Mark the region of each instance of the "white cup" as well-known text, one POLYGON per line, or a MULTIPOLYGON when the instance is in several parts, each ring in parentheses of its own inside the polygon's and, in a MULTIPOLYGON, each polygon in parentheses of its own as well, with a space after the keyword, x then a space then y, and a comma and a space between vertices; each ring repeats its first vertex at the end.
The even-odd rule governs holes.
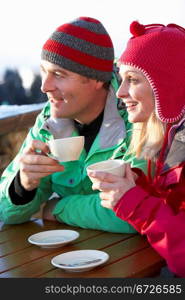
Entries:
POLYGON ((110 160, 112 159, 108 160, 107 160, 92 164, 87 167, 87 171, 101 171, 106 172, 122 177, 124 177, 125 171, 125 162, 122 160, 116 159, 110 160))
POLYGON ((84 145, 84 136, 76 136, 74 137, 70 137, 59 139, 50 140, 48 143, 50 151, 51 151, 51 156, 52 156, 56 159, 61 162, 64 162, 78 160, 81 153, 83 149, 84 145))

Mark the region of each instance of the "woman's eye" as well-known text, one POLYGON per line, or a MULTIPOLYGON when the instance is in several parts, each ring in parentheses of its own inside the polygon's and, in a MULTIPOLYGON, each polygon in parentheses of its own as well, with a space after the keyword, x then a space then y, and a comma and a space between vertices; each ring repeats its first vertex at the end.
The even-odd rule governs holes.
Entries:
POLYGON ((128 80, 130 83, 138 83, 138 79, 133 77, 129 77, 128 80))

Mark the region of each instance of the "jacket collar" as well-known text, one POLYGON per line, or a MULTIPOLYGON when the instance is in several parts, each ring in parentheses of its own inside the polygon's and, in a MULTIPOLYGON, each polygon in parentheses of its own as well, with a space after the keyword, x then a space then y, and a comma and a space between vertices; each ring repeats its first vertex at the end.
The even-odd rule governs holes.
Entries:
POLYGON ((180 125, 177 130, 172 142, 164 164, 162 172, 164 172, 171 168, 171 167, 179 165, 183 162, 185 161, 185 120, 183 123, 181 122, 178 124, 180 125))
MULTIPOLYGON (((122 142, 126 135, 126 131, 124 122, 118 111, 117 106, 117 102, 116 95, 114 90, 111 85, 108 94, 104 111, 104 115, 102 124, 100 128, 99 135, 99 145, 101 149, 112 147, 122 142)), ((70 119, 66 119, 60 118, 55 119, 50 116, 45 122, 40 130, 45 130, 49 133, 55 138, 64 138, 68 137, 72 135, 79 135, 74 125, 74 121, 70 119)))
POLYGON ((115 145, 120 144, 126 136, 126 130, 124 122, 118 111, 117 106, 117 104, 115 92, 112 87, 110 88, 105 108, 103 121, 100 130, 99 134, 100 144, 100 148, 104 148, 111 147, 115 145))

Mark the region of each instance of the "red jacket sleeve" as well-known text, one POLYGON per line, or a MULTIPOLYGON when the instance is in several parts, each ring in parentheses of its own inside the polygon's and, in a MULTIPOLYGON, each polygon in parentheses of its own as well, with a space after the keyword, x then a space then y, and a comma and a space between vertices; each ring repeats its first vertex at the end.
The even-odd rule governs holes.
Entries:
MULTIPOLYGON (((146 190, 141 186, 137 185, 137 186, 128 191, 120 200, 115 207, 114 210, 117 216, 125 221, 129 222, 139 232, 146 235, 150 244, 166 261, 170 269, 176 274, 181 277, 185 277, 185 211, 183 210, 175 211, 168 203, 167 199, 153 195, 148 190, 146 190)), ((185 191, 184 193, 184 199, 185 197, 185 191)))

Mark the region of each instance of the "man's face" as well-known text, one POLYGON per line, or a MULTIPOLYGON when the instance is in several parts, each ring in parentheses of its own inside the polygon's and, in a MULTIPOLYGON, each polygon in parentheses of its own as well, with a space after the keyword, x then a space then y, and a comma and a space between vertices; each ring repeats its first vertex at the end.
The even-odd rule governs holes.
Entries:
POLYGON ((75 119, 83 122, 84 118, 88 120, 88 115, 97 104, 95 95, 97 90, 97 81, 92 79, 87 78, 76 73, 69 71, 47 61, 42 60, 41 65, 42 86, 41 88, 42 92, 46 93, 50 102, 51 106, 51 116, 55 118, 66 118, 75 119))

